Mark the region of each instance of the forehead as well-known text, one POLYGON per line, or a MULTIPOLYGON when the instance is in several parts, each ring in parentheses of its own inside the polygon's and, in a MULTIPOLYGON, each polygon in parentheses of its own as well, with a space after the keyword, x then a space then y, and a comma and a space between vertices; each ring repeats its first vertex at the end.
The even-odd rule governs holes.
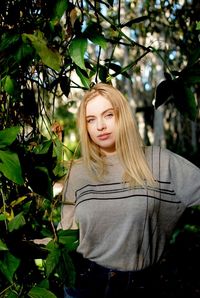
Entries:
POLYGON ((101 95, 99 95, 89 100, 86 106, 86 116, 91 115, 98 113, 101 113, 109 109, 112 109, 113 107, 111 103, 108 99, 101 95))

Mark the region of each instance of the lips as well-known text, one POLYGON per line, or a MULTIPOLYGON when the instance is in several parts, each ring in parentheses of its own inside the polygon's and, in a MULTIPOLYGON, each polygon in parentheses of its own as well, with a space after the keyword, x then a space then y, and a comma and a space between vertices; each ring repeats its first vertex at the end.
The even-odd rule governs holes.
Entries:
POLYGON ((109 138, 110 134, 111 133, 108 133, 104 134, 98 135, 98 139, 101 140, 107 140, 109 138))

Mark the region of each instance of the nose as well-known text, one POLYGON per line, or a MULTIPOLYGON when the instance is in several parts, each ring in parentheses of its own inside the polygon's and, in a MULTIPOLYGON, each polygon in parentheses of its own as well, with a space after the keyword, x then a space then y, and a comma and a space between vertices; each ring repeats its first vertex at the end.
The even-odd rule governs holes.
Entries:
POLYGON ((97 130, 100 131, 104 130, 106 127, 106 125, 103 119, 98 119, 97 124, 97 130))

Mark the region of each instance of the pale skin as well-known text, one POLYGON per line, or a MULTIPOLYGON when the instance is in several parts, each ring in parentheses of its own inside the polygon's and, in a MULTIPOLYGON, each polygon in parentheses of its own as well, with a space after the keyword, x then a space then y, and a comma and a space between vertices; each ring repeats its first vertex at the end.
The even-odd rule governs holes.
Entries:
POLYGON ((109 100, 102 96, 98 95, 89 101, 86 106, 86 114, 87 130, 90 137, 95 144, 99 146, 101 151, 106 155, 110 155, 116 152, 115 144, 115 140, 116 122, 114 110, 109 100))

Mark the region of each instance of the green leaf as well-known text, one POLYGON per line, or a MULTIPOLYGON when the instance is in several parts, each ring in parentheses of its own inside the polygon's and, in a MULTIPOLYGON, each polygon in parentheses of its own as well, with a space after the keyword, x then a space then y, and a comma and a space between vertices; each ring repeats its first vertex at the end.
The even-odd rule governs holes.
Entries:
POLYGON ((57 160, 59 161, 63 160, 63 143, 59 140, 60 139, 56 137, 54 140, 53 145, 53 156, 56 156, 57 160))
POLYGON ((49 280, 48 279, 44 279, 37 285, 42 288, 49 289, 49 280))
POLYGON ((197 22, 196 23, 196 30, 200 30, 200 21, 199 21, 197 22))
POLYGON ((93 22, 89 22, 89 24, 86 28, 83 34, 86 38, 90 39, 91 42, 97 45, 98 45, 104 49, 106 49, 107 45, 107 42, 101 31, 101 29, 98 23, 91 21, 93 22))
POLYGON ((98 45, 104 49, 104 51, 107 47, 107 42, 105 38, 102 34, 96 33, 97 34, 93 33, 95 34, 91 34, 87 37, 95 44, 98 45))
POLYGON ((0 148, 2 148, 12 144, 16 138, 18 134, 20 131, 20 127, 12 127, 10 128, 5 128, 5 129, 0 131, 0 148))
POLYGON ((7 294, 6 298, 18 298, 19 297, 18 293, 15 292, 10 289, 9 288, 7 292, 6 290, 6 296, 7 294))
POLYGON ((57 298, 52 292, 44 288, 42 288, 40 287, 36 286, 34 287, 28 292, 28 296, 32 298, 57 298))
POLYGON ((68 251, 72 251, 76 249, 78 245, 79 237, 79 230, 59 230, 58 233, 58 242, 67 246, 68 251))
POLYGON ((59 21, 68 7, 68 1, 66 0, 59 0, 55 2, 57 3, 56 4, 54 9, 52 18, 51 19, 51 23, 54 25, 56 25, 59 21))
POLYGON ((18 42, 19 42, 20 36, 19 34, 7 33, 3 34, 2 33, 0 44, 0 52, 6 51, 7 49, 15 47, 18 42))
POLYGON ((65 282, 67 287, 74 287, 75 285, 76 272, 75 269, 74 264, 71 258, 68 253, 68 250, 66 249, 62 249, 62 256, 64 268, 66 272, 67 276, 67 278, 65 282))
POLYGON ((15 81, 12 79, 11 78, 9 75, 7 75, 4 82, 4 87, 5 93, 6 91, 9 95, 13 95, 15 91, 15 81))
POLYGON ((12 231, 17 230, 26 224, 26 222, 22 212, 20 213, 13 218, 8 224, 9 231, 12 232, 12 231))
POLYGON ((22 185, 24 182, 24 180, 22 176, 22 172, 20 162, 17 154, 16 153, 9 150, 5 150, 7 151, 0 150, 0 172, 2 172, 5 177, 14 182, 22 185))
POLYGON ((8 249, 5 243, 0 239, 0 251, 5 251, 6 250, 7 252, 8 249))
POLYGON ((3 261, 1 257, 0 264, 0 270, 5 277, 7 278, 9 282, 13 282, 13 276, 15 272, 16 271, 20 264, 20 260, 14 256, 9 252, 4 252, 4 254, 3 261))
POLYGON ((80 79, 84 87, 86 87, 88 90, 90 87, 90 79, 89 79, 86 71, 81 69, 78 67, 76 68, 76 72, 80 79))
POLYGON ((54 247, 50 252, 47 257, 46 262, 46 271, 47 277, 49 277, 51 273, 52 273, 59 262, 61 253, 60 248, 56 247, 54 247))
POLYGON ((6 218, 5 214, 0 214, 0 221, 5 221, 6 219, 6 218))
POLYGON ((35 51, 32 46, 28 44, 23 42, 16 52, 15 54, 15 58, 16 60, 19 64, 23 62, 23 61, 27 61, 28 60, 32 61, 32 56, 35 51))
POLYGON ((87 39, 85 38, 74 38, 71 43, 69 47, 69 51, 71 58, 75 64, 79 66, 82 69, 86 70, 84 59, 84 56, 87 49, 87 39))
POLYGON ((44 142, 40 144, 35 147, 34 148, 33 152, 36 154, 47 154, 52 144, 52 141, 51 140, 48 140, 44 141, 44 142))
POLYGON ((57 71, 60 71, 62 57, 59 53, 59 52, 54 49, 50 49, 47 45, 47 41, 44 36, 44 35, 41 31, 37 31, 34 35, 32 34, 25 34, 27 33, 22 34, 23 41, 26 42, 26 39, 29 39, 31 42, 37 53, 40 57, 43 63, 49 67, 57 71))

